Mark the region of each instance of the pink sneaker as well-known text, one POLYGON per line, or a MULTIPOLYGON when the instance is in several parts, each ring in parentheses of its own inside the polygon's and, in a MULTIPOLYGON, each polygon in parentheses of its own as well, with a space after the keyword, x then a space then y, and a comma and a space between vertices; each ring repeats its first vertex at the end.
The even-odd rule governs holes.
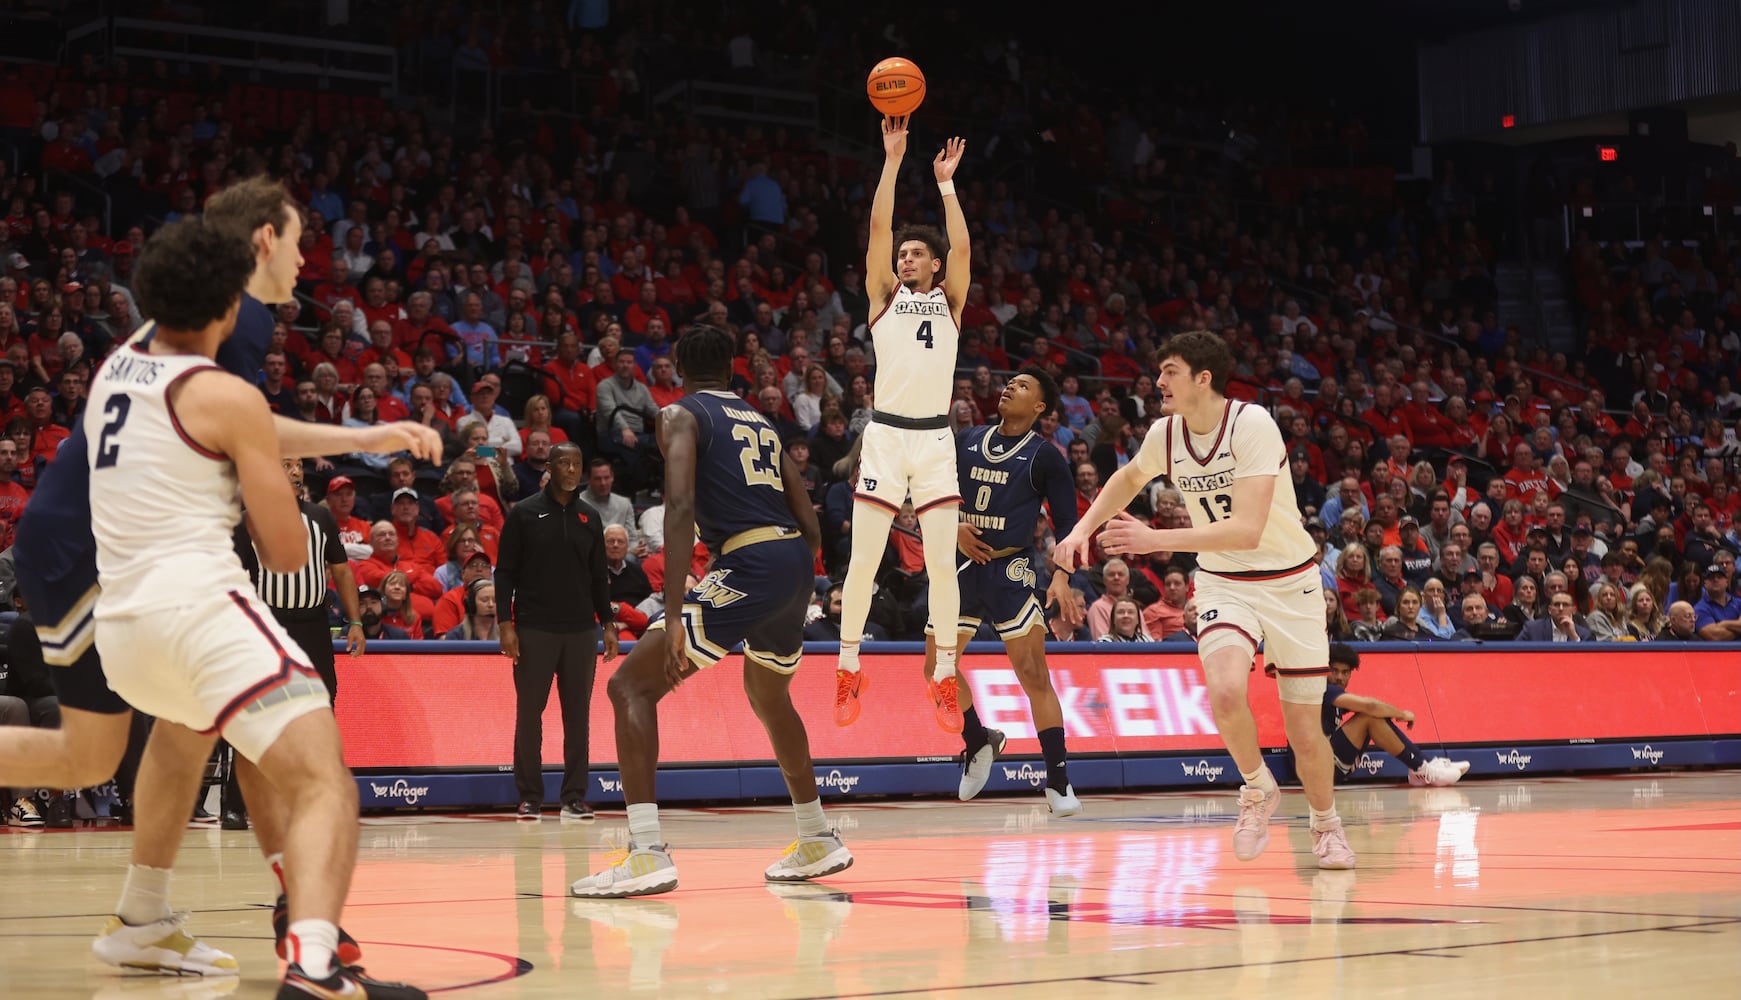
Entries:
POLYGON ((1252 861, 1263 853, 1269 841, 1269 821, 1279 804, 1279 788, 1271 789, 1267 795, 1257 787, 1246 785, 1241 788, 1239 799, 1240 810, 1233 836, 1235 855, 1240 861, 1252 861))
POLYGON ((1356 867, 1356 858, 1346 838, 1341 821, 1337 818, 1324 828, 1312 830, 1313 852, 1318 857, 1318 868, 1329 870, 1350 870, 1356 867))

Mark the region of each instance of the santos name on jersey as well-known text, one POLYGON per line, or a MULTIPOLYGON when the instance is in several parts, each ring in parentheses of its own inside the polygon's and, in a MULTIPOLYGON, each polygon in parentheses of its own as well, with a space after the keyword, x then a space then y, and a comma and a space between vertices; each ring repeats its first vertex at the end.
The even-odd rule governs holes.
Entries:
POLYGON ((236 470, 227 457, 208 451, 184 433, 168 398, 173 386, 198 371, 222 371, 211 359, 191 354, 153 354, 138 340, 110 355, 92 382, 84 422, 91 473, 91 509, 101 593, 97 606, 97 619, 133 616, 189 603, 190 588, 251 591, 252 584, 233 551, 232 531, 241 516, 236 470))
POLYGON ((874 394, 877 411, 921 420, 946 414, 953 391, 954 370, 960 334, 941 284, 922 294, 898 284, 886 307, 870 322, 876 365, 874 394))
POLYGON ((1298 570, 1313 560, 1317 548, 1302 525, 1291 478, 1286 474, 1287 460, 1283 439, 1271 415, 1261 407, 1229 399, 1216 429, 1207 435, 1190 433, 1182 416, 1167 416, 1149 432, 1134 460, 1148 477, 1166 476, 1181 494, 1194 527, 1205 527, 1232 516, 1234 480, 1263 475, 1275 477, 1276 485, 1259 545, 1251 551, 1202 552, 1197 563, 1211 573, 1239 575, 1281 573, 1298 570))

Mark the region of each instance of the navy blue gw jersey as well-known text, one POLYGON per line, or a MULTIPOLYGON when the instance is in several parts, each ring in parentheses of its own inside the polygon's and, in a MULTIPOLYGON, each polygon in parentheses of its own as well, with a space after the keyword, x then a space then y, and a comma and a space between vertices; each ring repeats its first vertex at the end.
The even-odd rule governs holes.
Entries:
MULTIPOLYGON (((14 551, 18 586, 29 602, 47 664, 63 668, 52 672, 61 702, 78 709, 113 714, 127 710, 125 703, 107 689, 93 646, 98 576, 90 499, 90 468, 87 437, 82 422, 75 422, 55 458, 41 473, 30 504, 19 523, 14 551)), ((252 381, 260 368, 276 326, 271 309, 245 293, 233 334, 219 350, 217 361, 231 373, 252 381)), ((149 321, 130 337, 127 343, 149 343, 154 324, 149 321)))
POLYGON ((734 393, 708 389, 685 396, 675 403, 693 414, 698 425, 695 512, 697 530, 703 543, 717 556, 728 539, 743 532, 766 527, 798 529, 797 520, 789 508, 782 476, 783 445, 776 431, 760 413, 734 393))
POLYGON ((957 461, 963 520, 980 530, 980 540, 995 550, 1031 547, 1042 501, 1049 505, 1054 534, 1061 539, 1077 524, 1076 490, 1066 457, 1032 430, 1018 439, 999 434, 996 425, 970 427, 960 432, 957 439, 957 461))

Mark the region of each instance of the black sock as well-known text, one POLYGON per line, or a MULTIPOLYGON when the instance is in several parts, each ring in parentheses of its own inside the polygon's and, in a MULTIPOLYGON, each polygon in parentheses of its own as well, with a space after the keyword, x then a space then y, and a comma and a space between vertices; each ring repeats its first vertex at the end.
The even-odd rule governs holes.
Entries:
POLYGON ((1042 730, 1037 734, 1047 769, 1047 787, 1062 793, 1068 789, 1069 783, 1067 768, 1065 740, 1065 732, 1062 726, 1042 730))
POLYGON ((979 717, 975 708, 970 706, 964 710, 962 736, 969 759, 988 743, 987 732, 979 717))
POLYGON ((1386 719, 1386 723, 1402 742, 1402 751, 1394 755, 1411 771, 1417 771, 1425 763, 1424 758, 1420 750, 1394 721, 1386 719))

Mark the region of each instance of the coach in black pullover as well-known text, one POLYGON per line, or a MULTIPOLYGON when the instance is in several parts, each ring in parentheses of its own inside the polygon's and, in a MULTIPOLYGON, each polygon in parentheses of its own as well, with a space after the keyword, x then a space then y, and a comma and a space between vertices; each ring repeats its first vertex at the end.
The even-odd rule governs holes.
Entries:
POLYGON ((606 662, 617 656, 617 631, 612 615, 601 515, 578 496, 585 474, 585 461, 577 446, 567 442, 553 449, 549 459, 550 481, 543 491, 516 504, 505 520, 495 578, 502 653, 513 661, 517 704, 513 763, 522 818, 537 819, 543 803, 542 718, 553 678, 557 684, 563 721, 565 770, 560 796, 565 817, 587 819, 593 815, 584 800, 588 781, 590 701, 594 683, 599 628, 603 631, 606 662))

